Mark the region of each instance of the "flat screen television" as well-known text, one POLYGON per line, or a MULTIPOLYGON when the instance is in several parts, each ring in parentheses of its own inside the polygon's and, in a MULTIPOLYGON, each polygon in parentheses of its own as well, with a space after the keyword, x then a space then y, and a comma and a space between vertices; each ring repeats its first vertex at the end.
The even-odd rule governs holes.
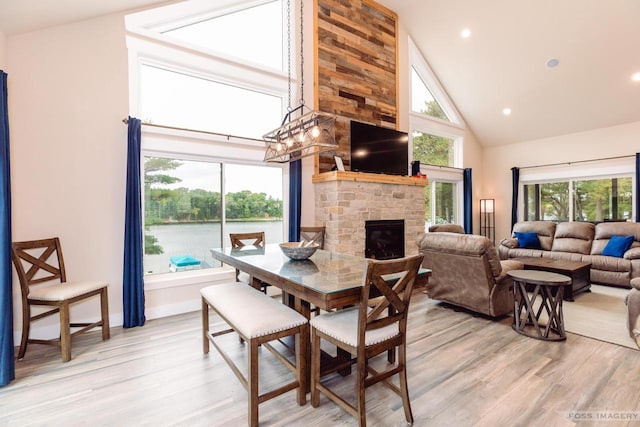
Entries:
POLYGON ((350 129, 351 159, 350 163, 352 171, 398 175, 408 175, 408 133, 355 121, 351 121, 350 129))

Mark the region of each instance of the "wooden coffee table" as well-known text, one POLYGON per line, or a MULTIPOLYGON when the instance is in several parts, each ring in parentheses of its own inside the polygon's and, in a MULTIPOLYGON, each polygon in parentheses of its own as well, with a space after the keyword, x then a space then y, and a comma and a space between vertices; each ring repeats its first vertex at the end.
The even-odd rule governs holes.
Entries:
POLYGON ((561 260, 556 260, 548 258, 536 257, 521 257, 512 259, 523 262, 525 270, 535 270, 553 272, 571 277, 571 285, 566 286, 564 292, 564 299, 568 301, 573 301, 576 294, 590 290, 590 271, 591 263, 577 261, 561 260))

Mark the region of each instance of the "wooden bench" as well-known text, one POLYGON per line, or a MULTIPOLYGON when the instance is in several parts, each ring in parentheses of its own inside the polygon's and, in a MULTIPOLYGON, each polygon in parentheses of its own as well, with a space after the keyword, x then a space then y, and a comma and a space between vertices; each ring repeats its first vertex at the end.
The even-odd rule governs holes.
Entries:
POLYGON ((304 350, 308 347, 309 327, 307 319, 297 312, 242 282, 234 282, 201 288, 202 303, 203 353, 209 354, 209 342, 213 344, 248 392, 249 426, 258 426, 258 405, 293 389, 297 388, 297 403, 302 406, 306 403, 307 377, 307 365, 304 350), (261 345, 269 350, 280 361, 295 374, 295 380, 276 389, 260 394, 259 391, 258 350, 261 345), (248 380, 231 359, 216 342, 215 337, 235 331, 248 345, 248 380), (296 334, 295 366, 268 343, 271 341, 296 334), (230 328, 215 332, 209 330, 209 307, 218 314, 230 328))

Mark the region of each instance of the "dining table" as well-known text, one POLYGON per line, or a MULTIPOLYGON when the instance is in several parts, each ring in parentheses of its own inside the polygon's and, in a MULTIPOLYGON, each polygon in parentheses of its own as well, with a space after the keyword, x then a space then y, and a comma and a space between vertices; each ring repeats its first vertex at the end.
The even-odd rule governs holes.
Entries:
MULTIPOLYGON (((357 304, 360 300, 363 281, 368 259, 364 257, 318 249, 308 259, 300 260, 290 259, 283 253, 278 244, 268 244, 264 246, 246 246, 239 248, 211 248, 211 254, 214 259, 246 273, 251 277, 279 288, 289 297, 285 302, 308 319, 311 317, 311 306, 327 311, 338 309, 357 304)), ((336 357, 330 357, 324 354, 322 360, 323 370, 336 370, 336 365, 344 367, 338 372, 344 375, 350 373, 351 356, 339 351, 336 357)), ((426 284, 431 273, 431 269, 421 268, 414 287, 426 284)), ((307 361, 311 360, 309 347, 305 351, 307 361)), ((398 279, 389 276, 390 281, 398 279)))
MULTIPOLYGON (((311 305, 327 311, 355 304, 360 300, 360 292, 368 258, 319 249, 306 260, 293 260, 284 255, 278 244, 268 244, 262 247, 246 246, 239 248, 212 248, 211 253, 213 258, 256 278, 278 288, 295 299, 295 309, 309 319, 311 305)), ((428 280, 432 270, 421 267, 415 286, 423 286, 428 280)))

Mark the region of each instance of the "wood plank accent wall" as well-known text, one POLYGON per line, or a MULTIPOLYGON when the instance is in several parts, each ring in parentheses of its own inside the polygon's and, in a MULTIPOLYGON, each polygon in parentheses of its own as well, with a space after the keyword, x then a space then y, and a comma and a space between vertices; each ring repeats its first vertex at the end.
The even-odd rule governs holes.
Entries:
MULTIPOLYGON (((315 82, 316 109, 336 115, 336 138, 339 144, 337 155, 341 156, 346 166, 350 166, 350 119, 356 120, 393 129, 397 129, 397 98, 398 94, 397 71, 397 14, 370 0, 315 0, 315 49, 316 53, 315 82)), ((333 152, 317 155, 316 172, 328 172, 334 165, 333 152)))

